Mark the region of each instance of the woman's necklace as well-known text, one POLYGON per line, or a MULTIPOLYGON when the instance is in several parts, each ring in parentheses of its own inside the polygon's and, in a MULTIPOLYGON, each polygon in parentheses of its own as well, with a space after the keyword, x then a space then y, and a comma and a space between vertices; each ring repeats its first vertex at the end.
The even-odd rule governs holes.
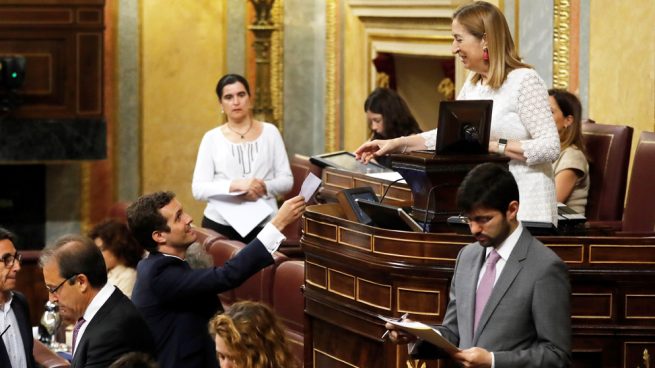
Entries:
POLYGON ((250 131, 253 125, 253 122, 251 121, 248 128, 245 132, 242 133, 236 130, 231 127, 229 122, 226 124, 228 129, 235 133, 241 137, 241 139, 245 139, 245 135, 250 131))

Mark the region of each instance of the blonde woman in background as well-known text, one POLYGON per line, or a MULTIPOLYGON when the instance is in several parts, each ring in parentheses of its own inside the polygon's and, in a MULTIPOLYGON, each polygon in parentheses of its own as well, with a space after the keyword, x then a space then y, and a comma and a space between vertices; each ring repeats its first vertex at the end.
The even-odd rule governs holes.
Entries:
MULTIPOLYGON (((547 87, 539 75, 530 65, 523 63, 516 51, 505 17, 497 7, 484 1, 476 1, 458 8, 453 15, 452 28, 453 41, 452 52, 459 57, 465 68, 471 72, 458 96, 457 100, 493 100, 493 107, 490 131, 489 152, 502 154, 510 158, 509 169, 519 185, 520 197, 519 220, 552 223, 557 224, 557 209, 552 164, 557 158, 560 151, 559 139, 548 101, 547 87)), ((361 145, 355 153, 358 158, 366 162, 372 159, 389 153, 411 151, 435 148, 437 129, 419 134, 387 140, 374 140, 361 145)))
POLYGON ((221 368, 277 368, 281 367, 290 368, 300 367, 290 351, 288 341, 282 324, 271 309, 265 304, 249 301, 233 303, 229 310, 212 318, 209 324, 209 330, 215 337, 217 357, 221 368))

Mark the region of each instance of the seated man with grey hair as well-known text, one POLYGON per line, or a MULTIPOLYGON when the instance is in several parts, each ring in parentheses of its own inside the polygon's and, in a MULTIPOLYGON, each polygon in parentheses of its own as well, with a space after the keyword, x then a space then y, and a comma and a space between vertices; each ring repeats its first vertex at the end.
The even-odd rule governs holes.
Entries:
POLYGON ((67 235, 58 239, 53 246, 45 249, 41 256, 40 261, 50 301, 57 303, 63 321, 75 325, 73 332, 72 351, 73 356, 72 367, 107 367, 125 353, 136 351, 155 356, 155 344, 149 328, 144 320, 130 300, 118 289, 107 282, 107 269, 101 252, 90 238, 77 235, 67 235))

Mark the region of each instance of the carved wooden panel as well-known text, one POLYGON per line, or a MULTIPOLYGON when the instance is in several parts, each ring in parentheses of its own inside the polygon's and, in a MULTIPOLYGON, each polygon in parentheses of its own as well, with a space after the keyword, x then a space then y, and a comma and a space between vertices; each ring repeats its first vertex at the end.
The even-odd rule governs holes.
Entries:
MULTIPOLYGON (((461 248, 472 241, 470 236, 434 233, 426 234, 386 230, 346 221, 333 204, 309 207, 305 214, 306 222, 316 224, 315 231, 303 234, 302 245, 307 258, 306 311, 309 323, 305 347, 311 346, 314 366, 399 367, 407 368, 406 351, 380 339, 385 330, 376 313, 396 317, 408 312, 412 319, 440 324, 447 307, 449 289, 456 256, 461 248), (329 233, 336 233, 339 237, 325 237, 329 233), (324 286, 326 276, 329 280, 329 287, 324 286), (361 347, 361 351, 354 351, 353 346, 361 347), (373 249, 368 248, 372 239, 373 249)), ((655 351, 655 293, 653 287, 655 276, 650 260, 655 258, 655 238, 651 237, 539 237, 541 241, 556 252, 568 264, 572 290, 571 301, 573 367, 649 367, 650 352, 655 351)), ((432 360, 425 367, 437 366, 432 360)))
POLYGON ((0 2, 0 55, 23 55, 26 59, 24 86, 18 90, 21 103, 12 116, 17 119, 26 118, 100 118, 103 114, 103 34, 104 28, 103 9, 104 1, 94 0, 77 0, 73 1, 43 0, 7 1, 0 2))
POLYGON ((411 206, 413 198, 410 188, 405 183, 394 183, 388 180, 375 178, 367 175, 333 168, 325 168, 322 175, 323 181, 323 186, 321 190, 321 197, 328 202, 336 202, 336 194, 343 189, 363 187, 371 187, 379 198, 383 196, 385 191, 387 191, 384 201, 385 204, 400 206, 411 206))
POLYGON ((573 319, 609 319, 613 318, 613 312, 612 307, 613 301, 613 297, 612 293, 585 293, 573 292, 571 296, 571 314, 573 319))

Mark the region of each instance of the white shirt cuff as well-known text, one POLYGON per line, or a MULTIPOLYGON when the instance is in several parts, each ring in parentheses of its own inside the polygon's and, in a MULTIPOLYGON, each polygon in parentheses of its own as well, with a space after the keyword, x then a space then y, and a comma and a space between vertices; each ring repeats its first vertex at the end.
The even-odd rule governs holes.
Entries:
POLYGON ((281 244, 286 238, 276 227, 269 222, 264 227, 259 233, 257 237, 271 254, 277 250, 281 244))
POLYGON ((229 180, 223 180, 216 183, 217 189, 217 193, 222 194, 229 194, 230 192, 231 181, 229 180))
POLYGON ((493 352, 490 352, 492 357, 491 368, 495 368, 495 357, 493 352))

